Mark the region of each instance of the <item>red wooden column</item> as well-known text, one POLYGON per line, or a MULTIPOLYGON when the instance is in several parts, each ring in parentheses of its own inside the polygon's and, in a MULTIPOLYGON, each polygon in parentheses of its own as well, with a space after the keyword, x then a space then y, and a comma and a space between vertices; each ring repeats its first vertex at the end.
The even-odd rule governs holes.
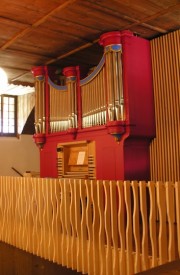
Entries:
POLYGON ((111 135, 115 136, 119 143, 119 147, 116 160, 117 167, 117 171, 121 171, 120 175, 124 175, 122 179, 126 179, 149 180, 150 176, 150 171, 149 148, 151 141, 155 136, 155 119, 154 108, 153 87, 151 63, 150 45, 149 41, 133 35, 133 33, 129 31, 116 31, 103 34, 100 38, 100 43, 104 48, 106 59, 106 77, 107 107, 109 105, 107 127, 108 131, 111 135), (116 78, 111 76, 113 73, 113 67, 116 71, 115 58, 113 55, 118 56, 116 60, 117 64, 122 64, 122 89, 120 89, 120 85, 112 80, 116 81, 116 78), (119 118, 115 111, 118 108, 116 95, 118 91, 123 98, 119 103, 123 102, 123 115, 119 118), (120 58, 122 62, 119 62, 118 58, 120 58), (117 55, 120 50, 121 54, 117 55), (109 83, 109 79, 111 83, 111 87, 109 83))

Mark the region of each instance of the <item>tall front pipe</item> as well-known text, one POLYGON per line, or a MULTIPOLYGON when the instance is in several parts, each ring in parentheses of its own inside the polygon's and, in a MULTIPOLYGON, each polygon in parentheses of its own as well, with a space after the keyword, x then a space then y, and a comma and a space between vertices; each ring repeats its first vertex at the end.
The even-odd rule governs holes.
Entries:
POLYGON ((104 48, 105 58, 106 78, 107 96, 108 120, 111 121, 123 120, 124 118, 124 111, 122 108, 123 98, 122 75, 119 75, 119 72, 122 72, 122 68, 121 55, 122 51, 121 38, 121 33, 118 31, 114 31, 116 32, 111 32, 103 34, 100 38, 99 44, 100 43, 104 48))
POLYGON ((45 74, 46 74, 45 70, 45 66, 40 66, 32 69, 32 72, 35 78, 35 130, 36 134, 43 133, 44 135, 45 131, 45 126, 44 128, 45 120, 45 74))
POLYGON ((45 142, 45 76, 46 72, 45 70, 45 66, 40 66, 32 69, 32 72, 34 76, 35 80, 35 131, 34 138, 35 142, 41 150, 45 142))
POLYGON ((68 98, 69 98, 68 107, 70 111, 69 114, 70 124, 70 128, 77 128, 77 108, 76 104, 77 100, 77 72, 76 67, 66 67, 65 69, 64 67, 63 74, 65 75, 66 79, 66 83, 69 95, 68 98))

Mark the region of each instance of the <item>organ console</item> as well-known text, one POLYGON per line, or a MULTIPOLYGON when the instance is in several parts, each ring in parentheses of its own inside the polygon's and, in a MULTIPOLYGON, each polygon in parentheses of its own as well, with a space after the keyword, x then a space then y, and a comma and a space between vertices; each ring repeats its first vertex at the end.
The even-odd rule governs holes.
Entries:
POLYGON ((52 69, 46 66, 37 67, 32 70, 35 78, 35 91, 36 95, 35 112, 35 129, 34 140, 41 148, 41 177, 80 177, 92 179, 96 179, 145 180, 149 179, 149 145, 155 134, 154 111, 151 67, 150 46, 147 40, 135 36, 129 31, 116 31, 102 34, 98 43, 104 47, 104 53, 101 60, 94 70, 84 79, 80 79, 79 67, 68 67, 64 68, 63 73, 65 77, 65 86, 59 86, 52 81, 50 71, 52 69), (79 162, 78 156, 85 154, 81 152, 86 154, 86 164, 79 162), (72 166, 72 154, 76 156, 72 166), (81 142, 84 147, 83 152, 81 142), (93 158, 93 166, 91 161, 93 158))

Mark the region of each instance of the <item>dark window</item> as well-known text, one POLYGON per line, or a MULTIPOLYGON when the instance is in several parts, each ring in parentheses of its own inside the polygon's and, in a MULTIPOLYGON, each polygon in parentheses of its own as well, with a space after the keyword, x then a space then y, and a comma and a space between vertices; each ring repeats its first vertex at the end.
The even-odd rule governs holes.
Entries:
POLYGON ((0 121, 1 119, 0 130, 1 136, 16 136, 17 134, 17 96, 5 95, 0 95, 0 121))

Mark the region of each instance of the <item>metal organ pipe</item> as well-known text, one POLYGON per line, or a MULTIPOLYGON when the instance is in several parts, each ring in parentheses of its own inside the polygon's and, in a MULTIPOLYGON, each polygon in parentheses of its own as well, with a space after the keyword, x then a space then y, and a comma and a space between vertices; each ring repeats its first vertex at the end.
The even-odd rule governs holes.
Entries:
POLYGON ((62 86, 60 90, 50 84, 50 129, 51 133, 61 131, 66 130, 70 127, 68 127, 69 113, 68 94, 68 92, 65 86, 62 86))
POLYGON ((50 132, 52 133, 54 132, 65 131, 72 128, 77 128, 77 103, 76 96, 77 98, 76 91, 76 77, 75 75, 71 75, 71 73, 75 74, 76 72, 73 68, 69 67, 64 69, 64 73, 66 77, 66 85, 64 86, 60 86, 53 83, 50 79, 48 80, 50 91, 50 132))
POLYGON ((107 84, 107 91, 108 113, 109 119, 110 121, 119 120, 123 120, 124 118, 124 105, 123 107, 124 101, 123 94, 122 73, 122 65, 121 56, 122 48, 120 44, 118 45, 105 46, 105 62, 106 66, 107 84))
POLYGON ((91 74, 84 79, 80 81, 81 90, 82 104, 82 122, 83 128, 95 126, 102 125, 106 123, 106 110, 105 89, 105 79, 104 69, 105 71, 104 64, 104 57, 103 57, 100 62, 99 64, 91 74))
POLYGON ((44 76, 38 76, 36 77, 35 78, 35 88, 36 92, 35 99, 35 132, 38 133, 45 133, 45 106, 44 85, 45 81, 44 80, 44 76))

